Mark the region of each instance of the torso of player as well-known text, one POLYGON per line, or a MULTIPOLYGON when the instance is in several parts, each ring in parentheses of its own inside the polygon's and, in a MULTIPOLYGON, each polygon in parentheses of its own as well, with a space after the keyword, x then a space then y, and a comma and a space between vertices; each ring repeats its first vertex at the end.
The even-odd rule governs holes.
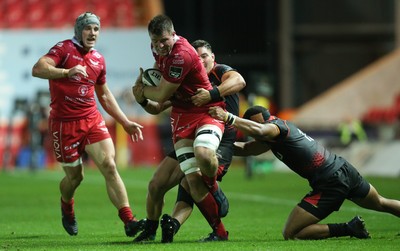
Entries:
POLYGON ((168 56, 160 56, 153 51, 153 54, 157 64, 162 73, 164 79, 172 83, 181 85, 179 87, 171 98, 173 110, 176 112, 207 112, 209 107, 218 105, 224 107, 224 101, 210 103, 201 107, 197 107, 191 102, 191 97, 195 95, 197 89, 202 88, 208 90, 212 89, 206 70, 202 64, 200 59, 197 53, 187 40, 185 38, 178 36, 172 50, 168 56))
MULTIPOLYGON (((228 65, 215 63, 213 69, 209 72, 208 76, 210 81, 213 86, 218 86, 222 84, 221 80, 223 75, 227 72, 232 71, 237 71, 228 65)), ((222 98, 220 99, 225 102, 227 111, 237 116, 239 115, 239 96, 236 92, 236 94, 229 95, 222 98)))
POLYGON ((95 50, 85 51, 71 40, 65 40, 52 47, 46 56, 51 57, 56 63, 56 67, 69 69, 79 64, 86 67, 87 77, 80 74, 75 75, 69 78, 63 78, 50 80, 51 108, 50 117, 54 119, 65 120, 77 120, 94 114, 98 112, 95 97, 95 84, 104 84, 106 81, 106 75, 105 62, 103 56, 95 50))
POLYGON ((328 175, 338 169, 342 163, 338 160, 336 155, 330 152, 325 148, 290 122, 277 118, 268 122, 278 126, 280 130, 280 134, 275 141, 269 143, 271 150, 278 159, 285 163, 288 167, 301 176, 311 181, 322 176, 328 175))

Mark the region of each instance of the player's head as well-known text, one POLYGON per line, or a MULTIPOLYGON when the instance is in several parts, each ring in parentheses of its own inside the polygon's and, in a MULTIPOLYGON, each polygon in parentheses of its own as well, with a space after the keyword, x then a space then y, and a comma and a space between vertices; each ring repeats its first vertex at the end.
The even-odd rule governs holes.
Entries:
POLYGON ((78 16, 76 19, 74 27, 75 38, 76 38, 78 42, 85 46, 84 42, 83 32, 87 26, 92 25, 96 28, 97 32, 100 28, 100 18, 94 14, 89 12, 85 12, 78 16))
POLYGON ((243 117, 245 119, 251 120, 260 123, 264 123, 269 120, 271 115, 270 114, 269 110, 267 108, 260 106, 255 106, 248 108, 244 114, 243 117))
POLYGON ((149 33, 157 36, 161 36, 164 32, 169 32, 167 33, 171 34, 175 32, 173 23, 171 19, 168 16, 160 14, 160 15, 155 16, 150 22, 148 26, 148 31, 149 33))
POLYGON ((153 47, 159 55, 165 56, 169 54, 173 46, 176 41, 176 32, 175 32, 172 20, 166 15, 156 15, 150 22, 148 26, 148 30, 151 41, 153 47))
POLYGON ((214 67, 215 57, 214 52, 213 54, 211 44, 204 40, 197 40, 193 42, 192 41, 192 45, 196 50, 201 59, 203 64, 207 71, 208 74, 212 69, 214 67))

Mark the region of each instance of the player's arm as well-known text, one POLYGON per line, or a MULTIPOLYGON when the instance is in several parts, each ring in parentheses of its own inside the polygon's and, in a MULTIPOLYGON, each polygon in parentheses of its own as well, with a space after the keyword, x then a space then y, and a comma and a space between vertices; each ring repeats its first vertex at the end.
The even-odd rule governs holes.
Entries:
POLYGON ((241 74, 236 71, 228 71, 223 74, 221 79, 221 83, 217 88, 219 93, 221 97, 232 95, 241 91, 246 85, 246 83, 244 79, 241 74))
POLYGON ((234 155, 237 156, 255 156, 266 152, 270 150, 270 148, 265 142, 253 140, 254 141, 242 142, 235 142, 234 145, 234 155))
POLYGON ((153 101, 149 99, 146 99, 141 102, 138 103, 145 109, 145 111, 153 115, 156 115, 171 107, 171 103, 169 100, 165 102, 161 103, 154 101, 153 101))
POLYGON ((212 101, 220 100, 221 97, 232 95, 241 91, 246 85, 244 78, 238 72, 234 71, 227 71, 222 75, 221 82, 220 86, 216 86, 211 90, 206 90, 202 88, 198 89, 196 93, 192 98, 193 104, 197 106, 201 106, 206 104, 212 101))
POLYGON ((68 76, 68 69, 60 68, 56 68, 55 66, 56 64, 53 59, 47 56, 42 56, 35 64, 32 69, 32 76, 44 79, 53 79, 64 78, 68 76))
POLYGON ((106 83, 102 85, 95 85, 95 91, 100 104, 109 115, 113 117, 116 121, 122 125, 127 124, 129 120, 128 120, 127 116, 123 113, 118 104, 114 96, 109 89, 106 83))
POLYGON ((274 124, 263 124, 259 123, 249 120, 241 118, 231 114, 219 107, 211 107, 209 110, 210 115, 215 118, 219 120, 223 121, 227 124, 232 125, 245 134, 260 140, 272 140, 278 136, 280 132, 279 128, 274 124))
POLYGON ((144 69, 140 68, 140 73, 136 80, 135 84, 132 88, 132 92, 136 100, 145 110, 147 112, 154 115, 158 114, 172 106, 171 105, 171 102, 168 100, 164 102, 157 102, 149 99, 144 96, 144 91, 143 89, 145 85, 144 85, 142 81, 143 70, 144 69))
POLYGON ((42 56, 34 66, 33 65, 32 72, 32 76, 44 79, 52 79, 65 78, 78 74, 80 74, 86 77, 88 76, 86 72, 86 66, 79 65, 79 64, 69 69, 61 68, 57 68, 56 65, 55 61, 51 58, 47 56, 42 56))
POLYGON ((151 100, 156 101, 160 103, 163 103, 170 99, 170 98, 178 88, 181 85, 173 83, 172 83, 166 80, 162 77, 161 78, 160 82, 158 86, 143 86, 143 96, 151 100))
POLYGON ((131 135, 131 137, 134 142, 139 140, 143 140, 143 135, 141 129, 143 126, 135 122, 129 120, 125 114, 121 110, 114 96, 109 89, 106 83, 102 85, 95 85, 95 89, 96 95, 101 105, 108 114, 114 118, 117 122, 121 124, 126 132, 131 135))

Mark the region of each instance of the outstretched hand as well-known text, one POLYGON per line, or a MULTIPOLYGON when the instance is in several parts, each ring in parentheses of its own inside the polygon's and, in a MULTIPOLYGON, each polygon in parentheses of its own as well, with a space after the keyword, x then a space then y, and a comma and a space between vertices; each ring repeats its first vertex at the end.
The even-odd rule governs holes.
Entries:
POLYGON ((220 107, 216 106, 212 107, 210 107, 209 110, 209 114, 214 118, 225 122, 227 113, 225 110, 220 107))
POLYGON ((130 135, 133 142, 138 142, 139 140, 143 140, 143 135, 141 129, 143 126, 135 122, 131 121, 128 122, 130 123, 124 126, 124 130, 130 135))
POLYGON ((204 105, 210 102, 211 101, 211 97, 210 92, 203 88, 198 88, 195 95, 191 97, 192 102, 194 105, 199 107, 204 105))

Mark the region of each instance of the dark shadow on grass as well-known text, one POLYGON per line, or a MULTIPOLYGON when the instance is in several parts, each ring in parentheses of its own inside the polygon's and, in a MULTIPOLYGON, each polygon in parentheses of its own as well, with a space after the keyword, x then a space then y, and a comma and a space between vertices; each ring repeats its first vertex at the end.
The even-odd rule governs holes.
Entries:
POLYGON ((21 236, 22 235, 16 235, 12 233, 10 235, 0 236, 0 239, 3 240, 20 240, 35 239, 39 239, 45 237, 43 236, 37 235, 33 235, 29 236, 25 235, 21 236))
POLYGON ((230 240, 226 241, 204 242, 197 240, 181 240, 175 241, 171 243, 162 243, 158 239, 158 241, 135 242, 131 241, 125 242, 126 241, 116 242, 106 242, 102 244, 109 245, 164 245, 183 244, 192 244, 199 245, 204 244, 204 245, 212 243, 237 243, 256 242, 265 242, 268 240, 250 240, 252 241, 246 240, 230 240))

